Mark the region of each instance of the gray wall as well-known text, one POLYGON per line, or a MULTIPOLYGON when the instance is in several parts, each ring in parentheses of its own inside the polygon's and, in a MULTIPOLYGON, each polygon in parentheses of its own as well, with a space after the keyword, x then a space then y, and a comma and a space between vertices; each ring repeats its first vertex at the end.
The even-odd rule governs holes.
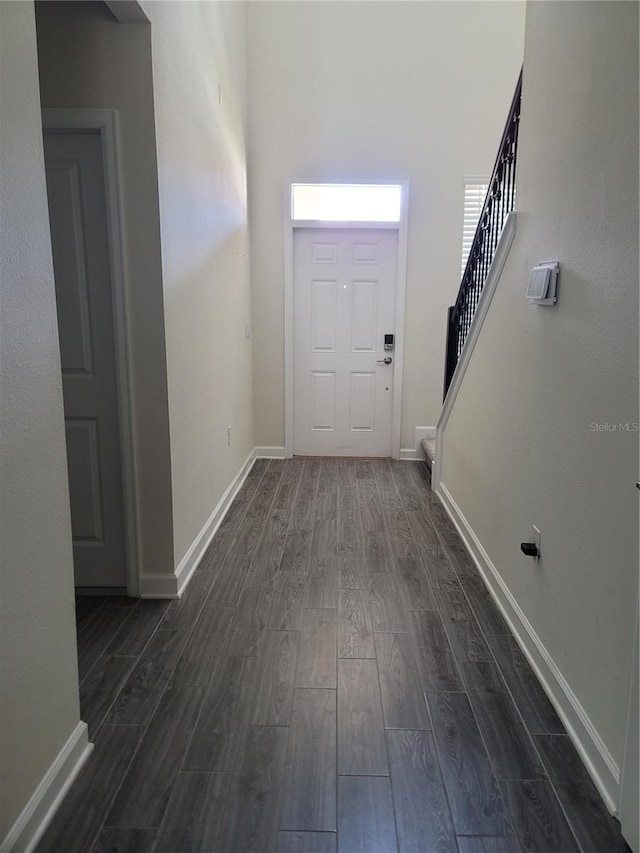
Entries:
POLYGON ((104 4, 93 2, 42 2, 36 4, 41 100, 43 106, 117 109, 119 161, 130 359, 139 550, 139 567, 142 573, 173 573, 173 555, 169 423, 156 152, 151 55, 151 34, 149 24, 118 23, 104 4))
POLYGON ((401 447, 414 447, 414 427, 435 425, 442 401, 446 312, 460 285, 464 177, 490 174, 523 60, 524 2, 394 2, 262 2, 249 4, 250 147, 250 201, 252 232, 256 445, 284 445, 283 221, 285 179, 330 181, 354 178, 410 178, 410 186, 405 340, 401 447))
POLYGON ((246 53, 245 6, 241 3, 199 3, 147 2, 143 5, 151 23, 167 362, 173 494, 175 565, 179 564, 254 446, 253 415, 252 340, 245 338, 245 322, 251 319, 246 181, 246 53), (232 447, 227 446, 227 424, 232 426, 232 447))
POLYGON ((244 337, 245 322, 251 319, 245 165, 246 53, 243 4, 152 2, 144 5, 150 23, 118 24, 102 3, 38 3, 38 22, 43 104, 49 106, 109 107, 118 109, 133 375, 142 566, 145 573, 170 573, 178 566, 253 447, 252 341, 244 337), (227 424, 232 426, 232 446, 227 447, 227 424))
POLYGON ((70 517, 53 269, 50 245, 38 86, 34 11, 31 3, 0 3, 0 280, 1 284, 0 339, 0 585, 0 839, 5 837, 52 762, 79 723, 70 517))
MULTIPOLYGON (((169 443, 162 417, 168 405, 171 427, 174 522, 158 533, 157 549, 144 550, 146 571, 164 571, 177 565, 253 447, 252 341, 244 338, 244 323, 251 318, 250 307, 245 161, 245 11, 242 4, 151 3, 146 9, 152 24, 160 205, 150 177, 154 167, 150 102, 148 26, 112 24, 98 7, 61 10, 69 16, 63 24, 54 9, 39 10, 44 68, 43 91, 49 105, 118 107, 121 117, 125 224, 137 223, 128 230, 127 268, 134 291, 128 304, 135 318, 134 367, 142 378, 136 389, 139 464, 166 453, 169 443), (160 271, 153 228, 160 210, 164 299, 157 299, 160 271), (163 387, 163 329, 166 329, 169 388, 163 387), (226 424, 233 425, 233 444, 227 448, 226 424), (85 80, 89 56, 96 72, 85 80), (140 329, 146 310, 150 328, 140 329)), ((42 145, 34 7, 25 3, 0 3, 0 178, 2 403, 0 407, 1 539, 0 652, 1 656, 0 839, 8 832, 79 722, 71 538, 57 326, 42 145)), ((140 497, 152 513, 171 513, 167 470, 140 497)))
POLYGON ((638 433, 619 431, 616 424, 638 422, 638 5, 621 2, 568 3, 529 3, 527 11, 522 117, 519 148, 516 238, 444 435, 442 479, 549 655, 562 674, 615 765, 621 764, 638 581, 638 433), (561 261, 559 303, 553 308, 532 307, 524 298, 530 267, 545 260, 561 261), (519 553, 519 542, 529 539, 533 523, 541 527, 543 560, 537 565, 519 553), (598 428, 606 423, 616 425, 616 431, 598 428))

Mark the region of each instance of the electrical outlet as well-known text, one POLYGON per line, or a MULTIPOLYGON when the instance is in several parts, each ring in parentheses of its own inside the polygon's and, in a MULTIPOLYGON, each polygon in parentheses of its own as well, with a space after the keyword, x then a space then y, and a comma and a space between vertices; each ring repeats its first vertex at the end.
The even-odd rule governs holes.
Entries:
POLYGON ((250 340, 251 336, 251 321, 246 321, 245 324, 245 338, 250 340))
POLYGON ((541 554, 541 531, 537 526, 533 525, 532 532, 532 541, 536 544, 537 548, 537 554, 536 561, 540 560, 541 554))
POLYGON ((232 430, 231 425, 227 425, 227 434, 228 446, 230 447, 232 444, 232 430))

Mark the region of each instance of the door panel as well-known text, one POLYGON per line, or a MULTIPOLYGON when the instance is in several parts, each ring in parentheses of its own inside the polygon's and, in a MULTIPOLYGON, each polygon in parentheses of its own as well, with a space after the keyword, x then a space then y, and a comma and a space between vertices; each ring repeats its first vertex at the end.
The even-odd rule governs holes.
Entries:
POLYGON ((125 543, 112 293, 101 139, 98 132, 68 132, 44 131, 45 158, 61 356, 74 558, 75 581, 78 586, 126 586, 125 543))
POLYGON ((355 243, 353 246, 353 260, 354 264, 378 264, 378 245, 375 243, 355 243))
POLYGON ((335 395, 335 374, 331 372, 321 372, 313 371, 311 375, 311 414, 310 421, 312 430, 335 430, 335 410, 336 406, 335 395))
POLYGON ((63 374, 93 374, 91 330, 89 318, 88 293, 86 277, 86 253, 82 228, 82 206, 80 196, 80 183, 78 163, 62 161, 52 166, 50 177, 50 191, 54 196, 56 208, 55 234, 58 247, 64 242, 66 250, 57 254, 56 279, 60 349, 63 374), (64 240, 64 235, 69 235, 69 239, 64 240))
POLYGON ((352 285, 351 330, 351 352, 361 352, 376 353, 376 336, 378 309, 378 290, 376 281, 354 281, 352 285))
POLYGON ((72 419, 66 418, 66 436, 71 507, 72 534, 74 541, 103 543, 103 526, 98 431, 97 419, 72 419))
POLYGON ((375 427, 375 373, 369 372, 351 372, 351 431, 373 431, 375 427))
POLYGON ((337 244, 333 243, 313 242, 312 259, 313 263, 326 263, 335 264, 337 261, 337 244))
POLYGON ((337 281, 323 281, 313 280, 312 285, 312 339, 311 344, 313 352, 336 352, 336 301, 337 281))
POLYGON ((294 452, 303 455, 390 456, 391 452, 393 366, 380 363, 387 354, 383 349, 385 333, 394 333, 397 245, 397 232, 390 230, 296 229, 294 239, 294 452))

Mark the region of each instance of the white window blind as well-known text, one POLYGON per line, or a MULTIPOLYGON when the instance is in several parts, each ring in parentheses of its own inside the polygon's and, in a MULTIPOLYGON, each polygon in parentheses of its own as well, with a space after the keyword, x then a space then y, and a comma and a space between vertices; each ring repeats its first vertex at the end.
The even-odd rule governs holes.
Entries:
POLYGON ((464 210, 461 271, 461 277, 464 272, 475 233, 486 195, 489 183, 489 178, 467 178, 464 183, 464 210))

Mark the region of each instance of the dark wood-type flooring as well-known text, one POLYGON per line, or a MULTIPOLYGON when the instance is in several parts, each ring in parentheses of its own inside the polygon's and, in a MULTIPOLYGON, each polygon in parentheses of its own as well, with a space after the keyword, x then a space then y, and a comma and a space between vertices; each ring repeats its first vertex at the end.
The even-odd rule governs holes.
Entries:
POLYGON ((427 482, 424 465, 382 460, 257 460, 181 600, 169 602, 87 597, 78 600, 78 638, 82 719, 88 723, 95 749, 38 847, 39 853, 460 853, 616 853, 627 850, 615 820, 609 816, 561 724, 427 482))

